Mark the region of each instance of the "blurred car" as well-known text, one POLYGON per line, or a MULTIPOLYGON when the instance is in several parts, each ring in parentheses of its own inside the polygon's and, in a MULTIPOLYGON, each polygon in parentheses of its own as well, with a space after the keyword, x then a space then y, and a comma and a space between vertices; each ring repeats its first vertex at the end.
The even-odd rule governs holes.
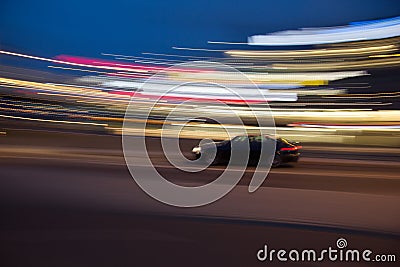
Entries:
POLYGON ((301 147, 298 142, 291 142, 283 138, 275 138, 268 136, 259 135, 255 136, 237 136, 230 140, 226 140, 221 142, 208 143, 199 145, 193 148, 192 152, 198 160, 203 155, 202 159, 208 163, 215 165, 216 164, 226 164, 229 162, 231 154, 231 145, 235 142, 241 145, 248 145, 249 149, 249 158, 248 165, 256 165, 259 161, 261 150, 261 146, 263 142, 275 142, 275 151, 274 158, 272 162, 272 167, 277 167, 283 164, 298 161, 300 156, 300 151, 301 147), (211 151, 215 145, 216 149, 216 155, 211 151))

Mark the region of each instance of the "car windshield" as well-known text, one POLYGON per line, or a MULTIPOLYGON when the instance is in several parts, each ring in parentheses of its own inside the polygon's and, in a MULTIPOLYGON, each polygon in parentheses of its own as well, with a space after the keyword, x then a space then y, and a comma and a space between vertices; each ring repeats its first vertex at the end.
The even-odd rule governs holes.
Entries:
POLYGON ((253 140, 257 142, 261 142, 265 140, 265 138, 261 135, 253 137, 252 141, 253 140))
POLYGON ((277 140, 281 141, 286 144, 290 144, 291 143, 287 140, 283 138, 280 138, 277 140))
POLYGON ((246 136, 237 136, 231 140, 234 142, 244 142, 248 141, 248 137, 246 136))

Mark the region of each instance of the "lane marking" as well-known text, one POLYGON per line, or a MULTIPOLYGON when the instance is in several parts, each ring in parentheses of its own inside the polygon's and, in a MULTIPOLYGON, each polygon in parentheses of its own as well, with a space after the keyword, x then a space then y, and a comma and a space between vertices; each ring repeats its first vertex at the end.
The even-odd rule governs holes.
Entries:
MULTIPOLYGON (((326 177, 333 177, 337 178, 340 177, 357 178, 361 179, 365 178, 374 179, 381 179, 400 180, 399 174, 387 174, 379 173, 373 174, 369 172, 367 173, 357 173, 351 172, 344 170, 339 170, 334 173, 330 173, 325 170, 317 171, 305 171, 299 170, 294 167, 292 171, 283 171, 275 169, 272 169, 270 173, 272 174, 293 175, 298 175, 326 177)), ((83 164, 94 164, 103 165, 122 166, 126 166, 125 162, 122 163, 118 162, 106 162, 98 160, 90 160, 82 162, 82 157, 81 159, 73 158, 64 158, 44 157, 22 156, 10 156, 0 155, 0 158, 9 158, 22 159, 45 160, 53 160, 75 162, 83 164)), ((172 169, 177 170, 176 167, 169 165, 155 165, 155 167, 163 169, 172 169)), ((211 167, 206 170, 209 171, 223 171, 223 168, 211 167)), ((246 169, 244 173, 253 173, 255 169, 246 169)), ((138 164, 137 167, 147 167, 147 165, 142 165, 138 164)), ((231 169, 231 171, 243 171, 238 169, 231 169)))
POLYGON ((320 158, 304 157, 300 157, 299 162, 314 163, 321 163, 332 164, 339 163, 345 165, 366 165, 370 166, 372 165, 385 166, 393 166, 398 167, 400 166, 399 162, 393 161, 368 160, 358 160, 342 158, 320 158))
MULTIPOLYGON (((60 154, 64 155, 67 153, 75 155, 78 154, 90 156, 116 157, 123 157, 122 150, 114 149, 81 148, 71 148, 65 147, 65 148, 41 147, 20 147, 22 146, 16 147, 12 145, 6 145, 0 148, 0 152, 7 153, 11 153, 18 152, 40 154, 38 153, 60 154)), ((300 162, 314 163, 336 163, 347 164, 370 165, 389 165, 398 166, 400 162, 396 161, 361 159, 335 158, 337 157, 330 158, 326 157, 308 157, 300 156, 300 162)), ((156 157, 164 155, 161 151, 154 152, 149 150, 149 154, 151 158, 156 156, 156 157)), ((183 153, 188 156, 192 153, 183 153)))

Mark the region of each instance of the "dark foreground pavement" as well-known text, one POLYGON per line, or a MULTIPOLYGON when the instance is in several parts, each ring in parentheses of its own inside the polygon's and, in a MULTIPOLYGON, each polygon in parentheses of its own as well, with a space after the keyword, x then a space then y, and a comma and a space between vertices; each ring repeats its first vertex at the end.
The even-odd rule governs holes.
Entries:
MULTIPOLYGON (((264 265, 315 266, 398 266, 400 242, 399 238, 400 224, 398 202, 400 193, 396 151, 376 149, 362 153, 344 149, 333 151, 309 149, 304 152, 304 162, 300 162, 297 166, 274 169, 259 191, 251 195, 245 192, 250 178, 244 178, 239 187, 222 200, 202 208, 186 209, 169 207, 152 199, 140 190, 131 178, 121 155, 119 137, 44 133, 16 134, 9 133, 7 140, 0 136, 2 153, 0 183, 0 266, 260 266, 264 265), (336 248, 337 238, 346 238, 349 248, 362 250, 369 249, 375 254, 396 254, 397 263, 364 262, 354 263, 324 261, 320 262, 293 262, 279 263, 276 258, 271 262, 259 262, 255 254, 266 243, 270 249, 314 249, 318 251, 330 247, 336 248)), ((185 176, 167 166, 159 157, 159 168, 178 183, 208 182, 223 167, 219 166, 196 177, 185 176)), ((253 171, 249 168, 247 175, 253 171)))

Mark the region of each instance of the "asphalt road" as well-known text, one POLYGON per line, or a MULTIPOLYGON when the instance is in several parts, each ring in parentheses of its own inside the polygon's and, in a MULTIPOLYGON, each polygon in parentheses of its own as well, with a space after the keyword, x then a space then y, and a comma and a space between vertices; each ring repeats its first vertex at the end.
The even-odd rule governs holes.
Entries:
MULTIPOLYGON (((313 144, 304 146, 299 162, 272 169, 262 186, 267 187, 303 189, 365 193, 400 196, 400 149, 394 148, 346 147, 339 147, 313 144)), ((119 171, 126 171, 126 163, 123 157, 121 136, 51 132, 15 130, 11 130, 5 135, 0 137, 0 150, 3 164, 17 162, 17 164, 29 164, 35 167, 43 165, 51 167, 58 164, 65 165, 79 163, 87 163, 81 168, 98 169, 97 165, 108 166, 119 171), (49 164, 49 160, 58 162, 49 164)), ((161 147, 160 140, 156 138, 148 138, 146 142, 149 154, 155 167, 164 177, 177 184, 198 185, 209 183, 219 176, 226 166, 212 166, 200 173, 189 173, 178 170, 168 162, 163 153, 161 147)), ((191 157, 190 150, 200 141, 196 140, 183 139, 179 142, 183 153, 189 158, 191 157)), ((255 167, 249 166, 239 185, 248 185, 254 171, 255 167)))
MULTIPOLYGON (((246 190, 254 167, 248 168, 238 187, 220 201, 200 208, 186 209, 170 207, 155 201, 138 188, 128 172, 122 154, 120 137, 112 136, 8 130, 6 135, 0 136, 1 167, 0 206, 2 217, 0 224, 1 266, 161 266, 159 265, 228 266, 276 265, 278 261, 259 263, 256 258, 257 251, 266 243, 272 248, 310 248, 321 249, 335 246, 336 240, 341 237, 346 238, 350 248, 370 249, 376 253, 396 254, 399 261, 400 210, 398 206, 400 194, 399 160, 400 152, 396 149, 307 146, 304 150, 301 161, 296 165, 273 169, 259 191, 250 195, 246 190)), ((172 181, 179 184, 196 185, 210 182, 223 170, 224 166, 215 166, 199 174, 188 175, 173 168, 164 158, 155 139, 148 139, 149 150, 158 169, 172 181)), ((394 263, 363 262, 356 266, 398 266, 394 263)), ((324 266, 342 266, 348 263, 323 261, 324 266)), ((197 141, 187 140, 181 144, 184 149, 192 147, 197 141)), ((318 266, 322 264, 313 262, 295 263, 289 265, 318 266)))

